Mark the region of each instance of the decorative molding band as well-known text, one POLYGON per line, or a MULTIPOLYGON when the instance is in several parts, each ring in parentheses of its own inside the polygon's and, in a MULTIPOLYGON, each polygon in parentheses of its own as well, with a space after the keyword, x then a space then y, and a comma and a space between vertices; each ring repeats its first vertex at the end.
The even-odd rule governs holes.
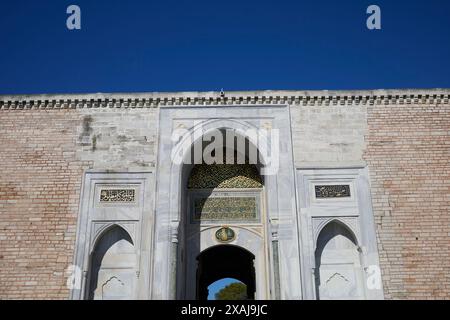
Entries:
POLYGON ((141 94, 97 94, 75 95, 44 95, 28 96, 24 95, 6 96, 0 96, 0 109, 4 110, 15 109, 71 109, 94 108, 120 108, 129 109, 168 107, 211 106, 293 105, 302 106, 361 106, 384 105, 433 104, 449 104, 450 98, 450 89, 432 89, 428 90, 388 90, 340 92, 316 91, 309 92, 305 91, 299 92, 274 91, 248 92, 241 92, 219 93, 213 92, 207 93, 141 94))

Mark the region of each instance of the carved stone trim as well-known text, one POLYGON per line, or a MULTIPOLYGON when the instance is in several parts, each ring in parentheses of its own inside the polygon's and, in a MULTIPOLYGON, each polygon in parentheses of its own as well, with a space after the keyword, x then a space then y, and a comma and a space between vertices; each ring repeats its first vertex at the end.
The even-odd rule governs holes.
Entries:
POLYGON ((227 190, 222 191, 202 190, 194 190, 189 193, 190 220, 188 221, 192 224, 205 224, 216 223, 222 221, 226 221, 232 223, 260 223, 261 215, 261 191, 256 189, 249 189, 245 191, 227 190))
POLYGON ((109 207, 132 206, 138 206, 141 199, 140 188, 140 184, 100 184, 96 184, 95 195, 95 207, 109 207))
POLYGON ((26 96, 22 95, 6 96, 0 96, 0 109, 70 109, 93 108, 154 108, 168 106, 210 106, 225 105, 229 106, 236 105, 282 105, 286 104, 304 106, 326 106, 391 105, 416 104, 449 104, 450 98, 450 89, 431 89, 429 90, 386 90, 364 91, 352 91, 348 92, 342 91, 304 91, 232 92, 222 95, 218 92, 197 92, 178 94, 141 93, 131 94, 103 94, 97 95, 93 94, 79 95, 44 95, 26 96))
POLYGON ((318 184, 314 186, 315 196, 315 197, 319 199, 336 198, 340 198, 351 197, 350 185, 348 184, 342 184, 324 185, 320 185, 318 184))
POLYGON ((119 189, 117 188, 113 189, 108 188, 106 189, 101 189, 100 192, 100 197, 99 201, 102 203, 130 203, 128 202, 134 203, 135 201, 136 194, 136 190, 132 188, 123 188, 119 189))

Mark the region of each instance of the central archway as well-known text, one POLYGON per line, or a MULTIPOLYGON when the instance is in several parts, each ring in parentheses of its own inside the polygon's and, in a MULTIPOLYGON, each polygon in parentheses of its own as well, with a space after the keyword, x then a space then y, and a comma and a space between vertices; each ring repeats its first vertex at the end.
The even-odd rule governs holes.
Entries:
POLYGON ((237 246, 229 245, 218 245, 202 251, 197 258, 198 262, 197 275, 197 286, 196 298, 199 300, 207 300, 208 294, 208 286, 212 283, 220 279, 227 278, 233 278, 238 280, 245 284, 247 289, 247 299, 252 300, 255 298, 256 285, 255 280, 254 255, 248 251, 237 246))
POLYGON ((266 299, 270 296, 269 281, 269 251, 267 237, 267 223, 265 189, 265 176, 261 174, 264 163, 257 147, 245 136, 240 136, 238 132, 221 128, 216 133, 223 136, 220 143, 214 140, 217 146, 211 154, 218 161, 211 163, 205 159, 200 163, 195 162, 196 145, 203 153, 210 150, 211 140, 201 138, 191 145, 191 150, 187 152, 188 157, 181 170, 181 211, 177 249, 177 286, 176 290, 178 299, 208 299, 208 286, 220 279, 231 278, 241 281, 246 285, 249 299, 266 299), (234 235, 223 240, 218 234, 224 228, 234 235), (238 265, 230 264, 231 261, 240 261, 238 265))

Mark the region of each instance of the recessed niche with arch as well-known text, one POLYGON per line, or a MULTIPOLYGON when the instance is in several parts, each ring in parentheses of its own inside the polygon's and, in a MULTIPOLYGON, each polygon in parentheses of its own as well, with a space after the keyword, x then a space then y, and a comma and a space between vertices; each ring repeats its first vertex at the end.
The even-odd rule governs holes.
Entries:
MULTIPOLYGON (((247 139, 240 137, 245 149, 237 150, 239 144, 231 145, 222 145, 220 158, 224 159, 219 163, 190 163, 184 164, 181 173, 181 212, 177 260, 177 295, 179 299, 206 299, 208 295, 208 287, 211 283, 224 277, 232 276, 226 274, 226 269, 234 270, 236 266, 231 265, 221 258, 227 255, 230 249, 217 249, 216 253, 205 259, 202 253, 217 245, 225 245, 223 241, 214 236, 215 232, 224 226, 229 226, 237 236, 227 243, 235 244, 234 248, 239 248, 243 250, 258 243, 261 253, 258 262, 261 269, 266 268, 266 255, 264 241, 265 216, 264 178, 260 173, 263 166, 258 157, 248 156, 252 153, 258 155, 258 151, 247 139), (247 232, 241 232, 243 226, 248 226, 257 230, 251 235, 247 232), (222 269, 222 274, 215 278, 217 268, 222 269)), ((246 281, 242 281, 236 271, 233 277, 245 283, 248 287, 248 298, 252 300, 255 296, 256 285, 254 281, 249 284, 248 275, 246 281)), ((248 270, 255 273, 252 256, 251 261, 251 267, 248 259, 244 260, 248 270)), ((261 288, 266 288, 265 279, 261 280, 261 288)), ((202 151, 208 145, 202 142, 202 151)), ((196 142, 190 148, 195 149, 196 142)), ((235 259, 229 255, 229 261, 235 259)))
POLYGON ((317 244, 315 254, 315 276, 316 298, 324 300, 329 299, 364 299, 364 289, 362 279, 362 272, 359 249, 356 238, 351 230, 344 224, 337 220, 332 220, 321 230, 317 239, 317 244))
POLYGON ((136 258, 136 254, 133 241, 127 231, 120 226, 115 224, 107 228, 99 237, 90 256, 90 263, 89 274, 87 280, 88 283, 87 298, 97 300, 106 300, 133 299, 134 297, 136 258))

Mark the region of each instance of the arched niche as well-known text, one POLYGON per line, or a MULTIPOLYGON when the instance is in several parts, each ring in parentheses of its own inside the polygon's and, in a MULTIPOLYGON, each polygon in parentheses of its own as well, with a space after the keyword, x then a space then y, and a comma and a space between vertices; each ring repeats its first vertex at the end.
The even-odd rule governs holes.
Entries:
POLYGON ((100 234, 95 243, 94 249, 91 254, 88 281, 87 298, 96 300, 125 299, 133 299, 135 283, 136 255, 134 244, 129 234, 125 229, 118 225, 111 225, 100 234))
MULTIPOLYGON (((192 239, 191 235, 195 232, 203 241, 216 241, 202 231, 205 226, 196 226, 196 230, 187 230, 186 185, 191 169, 183 160, 190 148, 196 145, 204 135, 214 130, 231 129, 241 136, 247 138, 256 148, 261 157, 260 175, 264 177, 263 197, 264 217, 261 221, 263 225, 253 226, 261 230, 261 238, 257 246, 263 249, 256 255, 257 287, 256 299, 277 298, 301 298, 301 285, 300 277, 287 277, 288 274, 300 274, 299 259, 292 258, 298 254, 299 241, 292 241, 291 237, 296 237, 296 226, 293 159, 291 144, 290 116, 288 105, 214 106, 206 104, 195 108, 185 108, 179 105, 167 106, 160 110, 159 150, 165 151, 158 153, 157 193, 156 211, 158 215, 155 221, 155 240, 154 252, 155 262, 152 286, 152 294, 154 299, 195 299, 195 291, 190 288, 195 286, 195 264, 192 278, 186 257, 191 257, 190 253, 191 243, 186 243, 186 239, 192 239), (258 142, 251 135, 252 130, 258 132, 265 129, 269 133, 258 142), (260 256, 262 261, 258 266, 258 262, 260 256), (194 286, 189 282, 193 278, 194 286)), ((227 225, 233 227, 230 223, 220 223, 219 227, 227 225)), ((195 262, 196 254, 190 260, 195 262)))
POLYGON ((356 237, 350 229, 344 224, 337 220, 332 220, 321 229, 317 239, 315 255, 315 276, 316 298, 324 300, 331 299, 364 299, 364 291, 359 249, 356 237))
MULTIPOLYGON (((262 298, 267 296, 267 268, 268 261, 265 235, 267 226, 266 222, 267 216, 265 212, 266 202, 264 190, 267 179, 261 172, 264 165, 259 150, 251 141, 251 137, 244 136, 242 130, 235 129, 230 131, 236 141, 231 146, 227 141, 227 127, 222 127, 214 130, 224 133, 223 143, 220 148, 219 163, 196 163, 192 157, 196 147, 203 152, 211 140, 204 141, 201 136, 190 145, 190 149, 185 152, 185 159, 189 159, 182 166, 180 183, 181 191, 180 222, 178 230, 177 271, 177 298, 182 299, 204 299, 207 295, 205 285, 221 278, 211 278, 211 274, 202 273, 202 279, 209 279, 201 282, 201 295, 198 287, 200 283, 196 281, 196 275, 203 267, 202 260, 197 259, 201 251, 220 243, 214 233, 223 226, 228 226, 234 230, 236 235, 233 244, 239 243, 241 247, 254 252, 256 266, 251 269, 257 272, 257 296, 262 298), (244 228, 249 226, 255 229, 255 234, 244 228)), ((249 287, 252 292, 250 296, 255 297, 256 284, 249 287)), ((205 130, 206 134, 211 131, 205 130)))

